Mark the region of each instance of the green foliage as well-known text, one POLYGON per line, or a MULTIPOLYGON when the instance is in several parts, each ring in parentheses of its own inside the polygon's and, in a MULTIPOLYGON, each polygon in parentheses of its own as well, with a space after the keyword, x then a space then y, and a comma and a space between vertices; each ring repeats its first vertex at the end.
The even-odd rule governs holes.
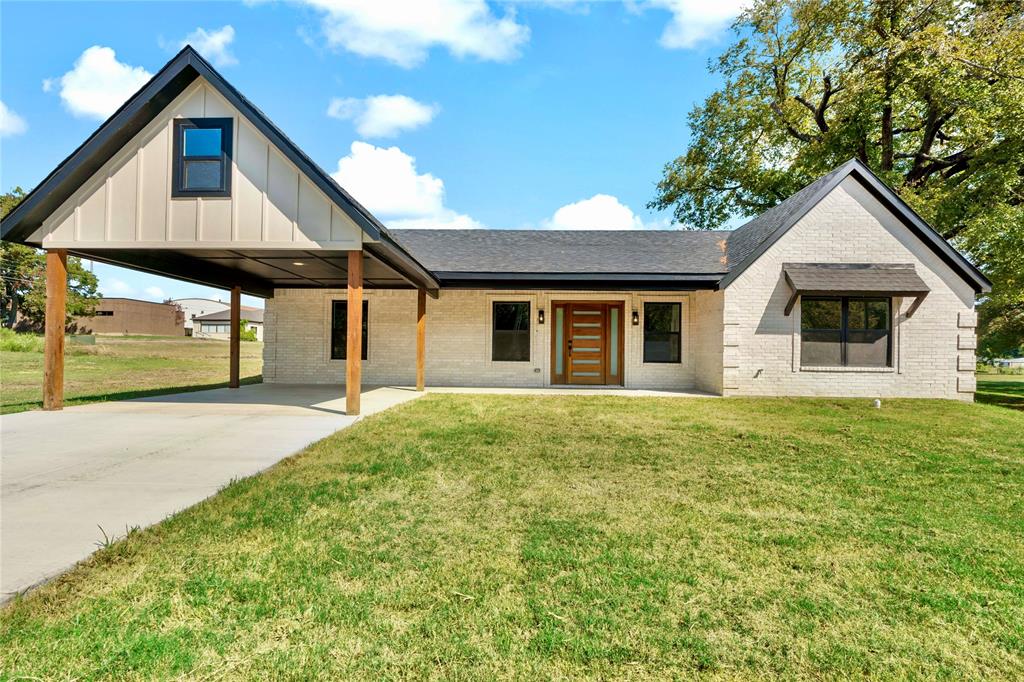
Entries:
MULTIPOLYGON (((3 326, 12 328, 18 320, 19 312, 33 327, 42 328, 45 318, 45 256, 41 251, 25 245, 0 242, 0 276, 2 283, 0 290, 0 308, 3 326)), ((93 314, 99 301, 98 278, 84 267, 80 258, 68 257, 67 321, 80 316, 89 316, 93 314)), ((5 216, 24 198, 25 193, 19 186, 0 196, 0 217, 5 216)))
POLYGON ((41 335, 29 333, 19 333, 7 328, 0 327, 0 351, 42 353, 44 346, 44 340, 41 335))
POLYGON ((685 154, 667 164, 651 208, 672 208, 675 219, 694 229, 715 228, 732 215, 753 215, 776 204, 810 181, 854 156, 870 166, 920 214, 982 267, 996 286, 982 306, 981 335, 999 334, 992 347, 1024 344, 1024 96, 1024 2, 936 0, 756 0, 735 22, 736 40, 712 67, 726 82, 689 114, 692 140, 685 154))
POLYGON ((248 321, 243 318, 240 322, 240 341, 253 342, 257 341, 257 333, 255 329, 250 329, 248 326, 248 321))

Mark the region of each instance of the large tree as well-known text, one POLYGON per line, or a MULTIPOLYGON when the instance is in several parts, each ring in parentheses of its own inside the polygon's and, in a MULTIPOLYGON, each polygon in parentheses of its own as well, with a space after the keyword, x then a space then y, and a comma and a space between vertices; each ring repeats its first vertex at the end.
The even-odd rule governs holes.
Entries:
POLYGON ((685 153, 666 165, 652 208, 672 208, 675 219, 691 229, 713 229, 732 216, 754 215, 778 203, 811 180, 852 157, 858 157, 888 182, 913 208, 982 267, 996 286, 981 308, 983 349, 996 354, 1024 343, 1024 2, 1011 0, 755 0, 734 25, 736 39, 711 68, 723 76, 724 84, 689 114, 692 139, 685 153))
MULTIPOLYGON (((0 242, 0 309, 3 325, 12 328, 22 319, 31 327, 42 328, 45 318, 45 255, 38 250, 25 245, 0 242)), ((67 321, 75 317, 93 315, 99 301, 98 280, 95 274, 85 268, 80 258, 68 257, 68 272, 67 321)), ((19 186, 10 192, 0 195, 0 217, 6 216, 26 195, 19 186)))

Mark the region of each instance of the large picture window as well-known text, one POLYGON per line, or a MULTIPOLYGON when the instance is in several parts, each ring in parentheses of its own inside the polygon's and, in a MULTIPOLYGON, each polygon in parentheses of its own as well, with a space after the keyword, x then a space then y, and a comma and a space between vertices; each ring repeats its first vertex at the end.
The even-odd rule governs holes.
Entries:
POLYGON ((664 303, 646 302, 644 308, 643 363, 681 363, 681 303, 664 303))
POLYGON ((807 367, 821 366, 880 367, 891 367, 891 299, 882 298, 826 297, 804 297, 801 302, 801 365, 807 367))
POLYGON ((530 361, 530 302, 494 302, 492 309, 492 361, 530 361))
POLYGON ((231 188, 232 118, 199 118, 195 119, 174 119, 172 197, 229 197, 231 188))
MULTIPOLYGON (((348 305, 347 300, 333 300, 332 304, 331 327, 331 360, 347 359, 347 313, 348 305)), ((362 332, 361 359, 366 360, 368 348, 368 301, 364 300, 362 304, 362 332)))

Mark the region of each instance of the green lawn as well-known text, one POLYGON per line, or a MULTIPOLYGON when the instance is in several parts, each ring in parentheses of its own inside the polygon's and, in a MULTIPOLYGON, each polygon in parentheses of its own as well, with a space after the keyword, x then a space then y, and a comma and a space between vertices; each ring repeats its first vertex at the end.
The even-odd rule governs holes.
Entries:
POLYGON ((733 399, 656 399, 431 395, 365 420, 257 477, 234 483, 216 497, 104 550, 83 566, 0 611, 0 675, 61 679, 386 679, 438 677, 465 679, 669 678, 703 674, 723 678, 1012 678, 1024 669, 1024 413, 993 406, 941 401, 886 401, 878 411, 867 400, 733 399))
POLYGON ((1024 375, 994 374, 977 374, 977 385, 976 400, 981 403, 992 404, 1013 409, 1024 410, 1024 375))
MULTIPOLYGON (((228 343, 224 341, 194 339, 186 337, 98 336, 94 346, 68 344, 65 362, 65 403, 69 405, 226 386, 228 378, 228 343)), ((42 394, 43 356, 41 352, 22 352, 0 351, 0 414, 41 408, 42 394)), ((259 382, 262 365, 262 343, 241 343, 241 375, 245 383, 259 382)))

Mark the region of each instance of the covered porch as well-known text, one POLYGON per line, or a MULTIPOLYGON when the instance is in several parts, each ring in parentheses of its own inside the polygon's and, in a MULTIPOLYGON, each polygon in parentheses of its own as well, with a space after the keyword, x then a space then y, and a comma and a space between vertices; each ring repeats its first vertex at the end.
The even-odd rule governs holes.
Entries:
POLYGON ((416 347, 407 349, 409 358, 415 354, 416 382, 412 390, 423 392, 425 385, 426 296, 437 297, 437 283, 406 254, 379 244, 365 244, 365 249, 336 252, 307 249, 169 250, 46 249, 46 279, 47 293, 45 327, 43 410, 63 409, 67 274, 67 257, 72 255, 191 282, 230 288, 230 326, 228 382, 230 390, 240 387, 240 343, 241 297, 243 293, 269 299, 281 288, 314 289, 320 288, 345 289, 347 302, 344 414, 355 417, 362 413, 362 382, 363 308, 362 303, 365 289, 416 289, 416 347))

